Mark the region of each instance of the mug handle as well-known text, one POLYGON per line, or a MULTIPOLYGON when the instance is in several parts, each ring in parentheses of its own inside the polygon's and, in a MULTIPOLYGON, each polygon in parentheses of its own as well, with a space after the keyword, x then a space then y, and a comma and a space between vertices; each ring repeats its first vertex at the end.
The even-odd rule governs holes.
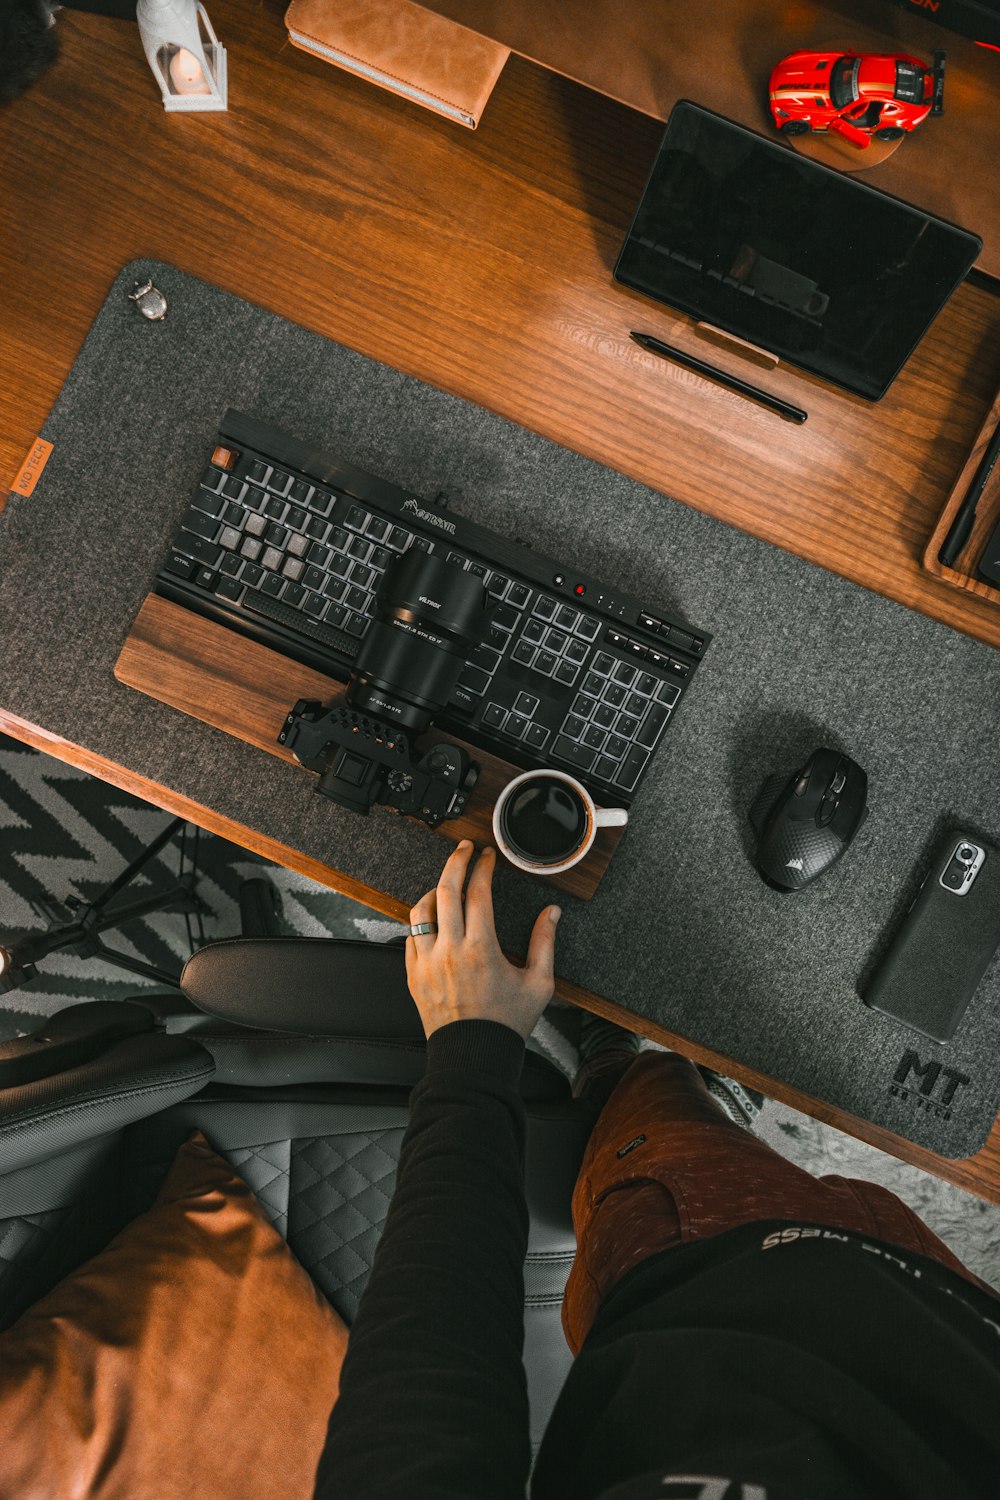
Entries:
POLYGON ((622 826, 628 823, 628 813, 625 809, 607 808, 595 808, 595 823, 597 827, 622 826))

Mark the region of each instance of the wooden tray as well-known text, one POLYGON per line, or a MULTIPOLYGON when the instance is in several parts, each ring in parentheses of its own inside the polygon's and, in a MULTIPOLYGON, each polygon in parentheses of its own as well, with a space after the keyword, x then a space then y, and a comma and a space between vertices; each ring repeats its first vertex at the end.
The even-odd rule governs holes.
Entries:
POLYGON ((964 499, 979 462, 1000 420, 1000 392, 998 392, 950 494, 923 556, 922 563, 925 570, 949 584, 1000 605, 1000 590, 974 576, 974 570, 989 538, 1000 517, 1000 462, 996 465, 980 498, 972 531, 962 552, 951 567, 940 564, 938 554, 953 520, 964 499))
MULTIPOLYGON (((328 705, 344 694, 345 685, 153 594, 146 597, 113 671, 118 681, 293 764, 294 755, 276 742, 290 707, 300 698, 319 700, 328 705)), ((479 780, 462 817, 442 823, 435 831, 453 842, 470 837, 478 846, 493 845, 492 816, 495 800, 503 786, 523 769, 435 729, 421 737, 421 747, 447 740, 466 748, 480 769, 479 780)), ((593 896, 624 830, 620 827, 601 828, 586 858, 565 874, 545 878, 546 882, 585 901, 593 896)))

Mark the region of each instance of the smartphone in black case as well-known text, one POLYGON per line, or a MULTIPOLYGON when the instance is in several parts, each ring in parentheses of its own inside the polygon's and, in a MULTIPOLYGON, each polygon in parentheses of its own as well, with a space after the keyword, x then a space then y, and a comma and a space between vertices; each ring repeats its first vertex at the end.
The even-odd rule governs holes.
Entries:
POLYGON ((930 870, 883 958, 861 995, 867 1005, 941 1043, 951 1039, 1000 942, 1000 851, 977 836, 953 830, 936 847, 930 870))

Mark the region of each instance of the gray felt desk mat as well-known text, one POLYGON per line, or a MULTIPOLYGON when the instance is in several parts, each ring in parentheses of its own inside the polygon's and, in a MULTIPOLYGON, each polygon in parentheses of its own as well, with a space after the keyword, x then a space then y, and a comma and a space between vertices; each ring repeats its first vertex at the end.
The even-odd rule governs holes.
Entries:
MULTIPOLYGON (((1000 1102, 1000 964, 993 962, 955 1042, 943 1048, 866 1010, 855 987, 916 890, 923 860, 939 832, 954 823, 1000 841, 1000 657, 990 649, 478 409, 159 263, 135 262, 119 274, 42 432, 56 447, 31 499, 13 497, 0 519, 0 639, 3 705, 16 714, 410 904, 436 880, 446 848, 439 836, 380 811, 363 820, 314 795, 312 777, 115 682, 113 666, 230 404, 422 494, 448 493, 458 510, 678 612, 716 637, 635 801, 631 823, 593 901, 565 900, 557 947, 561 975, 675 1031, 951 1157, 970 1154, 984 1141, 1000 1102), (845 749, 869 771, 872 816, 843 861, 803 894, 782 896, 764 886, 752 867, 746 810, 765 773, 789 771, 820 743, 845 749), (906 1049, 968 1079, 957 1085, 943 1069, 928 1099, 892 1084, 906 1049), (149 271, 171 304, 163 324, 146 322, 124 294, 149 271)), ((507 868, 498 873, 496 906, 502 941, 520 950, 549 890, 507 868)))

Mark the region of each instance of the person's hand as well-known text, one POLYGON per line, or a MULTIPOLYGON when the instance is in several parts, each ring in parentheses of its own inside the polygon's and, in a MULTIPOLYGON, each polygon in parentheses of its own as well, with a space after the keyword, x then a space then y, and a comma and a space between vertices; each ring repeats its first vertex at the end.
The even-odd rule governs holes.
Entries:
POLYGON ((553 993, 555 928, 561 913, 558 906, 548 906, 539 914, 532 932, 525 966, 520 968, 507 961, 498 943, 493 915, 492 878, 497 854, 491 847, 484 850, 473 868, 463 904, 463 888, 473 852, 473 844, 463 840, 448 859, 436 888, 424 895, 411 910, 411 923, 436 922, 438 932, 406 939, 406 968, 409 987, 421 1017, 427 1037, 442 1026, 461 1019, 493 1020, 507 1025, 527 1039, 553 993))

